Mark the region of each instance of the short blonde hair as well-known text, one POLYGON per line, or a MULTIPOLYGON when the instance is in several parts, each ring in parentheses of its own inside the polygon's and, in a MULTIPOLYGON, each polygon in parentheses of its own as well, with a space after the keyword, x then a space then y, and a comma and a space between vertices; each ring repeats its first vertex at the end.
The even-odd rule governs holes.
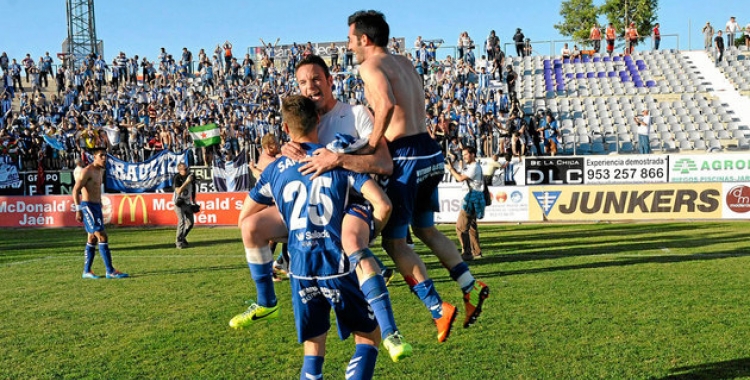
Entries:
POLYGON ((268 133, 263 136, 261 140, 261 146, 265 148, 272 144, 277 144, 277 140, 275 136, 272 134, 268 133))

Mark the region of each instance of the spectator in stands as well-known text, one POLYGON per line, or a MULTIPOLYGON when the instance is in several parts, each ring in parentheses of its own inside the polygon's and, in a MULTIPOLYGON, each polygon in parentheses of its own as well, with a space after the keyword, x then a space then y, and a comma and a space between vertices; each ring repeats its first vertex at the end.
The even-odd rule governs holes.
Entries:
POLYGON ((545 123, 543 127, 543 131, 544 143, 545 152, 551 156, 556 156, 558 152, 559 143, 559 130, 557 122, 553 116, 552 112, 548 111, 545 115, 545 123))
POLYGON ((525 52, 524 45, 525 37, 523 33, 522 32, 521 28, 517 28, 515 33, 513 37, 512 38, 515 44, 517 55, 518 57, 522 57, 525 56, 525 52))
POLYGON ((524 43, 524 52, 525 56, 531 56, 533 52, 533 48, 531 43, 530 38, 525 38, 524 43))
POLYGON ((750 23, 749 23, 745 26, 744 31, 744 37, 745 45, 747 49, 750 49, 750 23))
POLYGON ((545 153, 544 128, 545 124, 544 111, 540 108, 536 113, 529 116, 527 122, 527 130, 530 136, 530 149, 533 156, 540 156, 545 153))
POLYGON ((227 39, 222 46, 224 54, 224 70, 226 70, 229 66, 233 57, 232 50, 232 45, 227 39))
POLYGON ((568 46, 568 43, 564 43, 564 45, 562 49, 561 50, 561 55, 563 59, 568 59, 570 58, 571 52, 568 46))
POLYGON ((485 42, 485 48, 487 59, 491 61, 494 60, 495 55, 496 51, 498 51, 500 46, 500 42, 499 37, 496 36, 495 30, 491 30, 490 33, 485 42))
POLYGON ((465 31, 460 34, 457 44, 458 54, 458 59, 464 59, 464 55, 467 53, 469 48, 473 47, 473 42, 466 31, 465 31))
POLYGON ((652 37, 653 49, 658 51, 660 43, 661 39, 660 28, 660 24, 656 23, 653 28, 651 36, 652 37))
POLYGON ((26 54, 26 57, 22 60, 22 64, 24 68, 25 72, 25 77, 27 85, 29 82, 30 84, 30 73, 31 67, 35 66, 34 65, 34 62, 30 54, 26 54))
POLYGON ((716 52, 715 51, 716 57, 716 63, 717 67, 719 63, 723 60, 724 51, 725 47, 721 29, 717 32, 717 36, 714 39, 714 41, 716 52))
POLYGON ((499 169, 503 168, 504 165, 498 161, 500 156, 497 154, 493 154, 488 160, 482 162, 486 162, 482 167, 484 185, 488 187, 493 185, 493 180, 495 172, 499 169))
POLYGON ((593 49, 597 55, 600 51, 602 34, 598 24, 596 23, 595 22, 591 29, 589 38, 591 41, 593 45, 593 49))
POLYGON ((574 45, 574 47, 572 51, 571 52, 571 57, 573 60, 578 59, 582 59, 582 53, 580 49, 579 49, 577 45, 574 45))
POLYGON ((639 36, 635 23, 631 22, 625 32, 626 46, 625 50, 625 54, 628 55, 632 54, 636 45, 637 45, 639 36))
POLYGON ((650 154, 651 152, 649 134, 650 136, 650 132, 651 120, 648 109, 644 109, 641 116, 634 117, 634 120, 637 125, 638 143, 638 152, 641 154, 650 154))
POLYGON ((725 29, 727 42, 726 45, 727 48, 730 49, 735 46, 735 37, 737 33, 739 33, 741 29, 734 16, 732 16, 726 24, 725 29))
POLYGON ((614 51, 615 42, 616 36, 616 30, 611 22, 610 22, 605 30, 605 36, 607 44, 607 52, 610 57, 611 57, 614 51))
POLYGON ((10 62, 9 57, 8 57, 6 52, 2 52, 0 56, 0 71, 1 69, 3 73, 6 73, 8 70, 10 62))
POLYGON ((400 44, 396 38, 397 37, 392 37, 388 47, 391 54, 395 54, 396 55, 401 54, 400 48, 400 44))
POLYGON ((704 36, 704 46, 705 50, 709 51, 713 45, 714 29, 710 22, 707 22, 705 26, 702 28, 702 32, 704 36))
POLYGON ((508 96, 509 96, 511 101, 517 99, 516 89, 516 84, 518 76, 513 69, 513 65, 507 65, 506 82, 508 96))
POLYGON ((492 78, 500 80, 503 78, 503 74, 502 70, 504 66, 505 62, 505 54, 498 46, 497 49, 492 60, 492 66, 491 70, 492 78))

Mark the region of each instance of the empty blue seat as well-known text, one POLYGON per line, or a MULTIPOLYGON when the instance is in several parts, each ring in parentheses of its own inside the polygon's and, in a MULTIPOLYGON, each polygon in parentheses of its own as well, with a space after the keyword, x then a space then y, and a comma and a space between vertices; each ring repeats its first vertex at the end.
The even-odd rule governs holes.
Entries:
POLYGON ((606 73, 604 72, 598 72, 597 75, 598 78, 604 78, 606 77, 606 73))

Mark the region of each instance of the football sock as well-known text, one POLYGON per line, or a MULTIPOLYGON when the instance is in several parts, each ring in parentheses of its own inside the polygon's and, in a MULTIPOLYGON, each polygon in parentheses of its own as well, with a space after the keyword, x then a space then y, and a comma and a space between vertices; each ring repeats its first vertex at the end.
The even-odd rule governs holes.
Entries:
POLYGON ((473 276, 470 272, 468 265, 464 262, 462 262, 450 269, 450 275, 452 279, 458 283, 464 293, 470 292, 474 286, 475 280, 473 276))
POLYGON ((92 269, 91 269, 95 255, 95 247, 93 244, 87 243, 85 249, 85 259, 84 268, 83 272, 86 273, 91 272, 92 269))
POLYGON ((360 287, 365 298, 372 308, 381 330, 381 335, 384 339, 388 335, 397 330, 392 307, 390 296, 386 286, 384 278, 381 274, 376 274, 363 282, 360 287))
POLYGON ((276 306, 277 301, 273 282, 272 267, 272 262, 261 264, 254 264, 250 263, 248 264, 252 278, 256 284, 257 294, 257 303, 262 306, 269 307, 276 306))
POLYGON ((353 380, 372 379, 378 354, 378 348, 368 344, 356 344, 355 352, 348 365, 345 376, 347 380, 353 380))
POLYGON ((303 365, 300 375, 300 380, 318 379, 322 379, 322 371, 323 367, 324 357, 320 356, 311 356, 305 355, 303 365))
POLYGON ((103 243, 98 244, 100 254, 102 257, 106 269, 106 273, 113 273, 115 270, 112 264, 111 253, 107 242, 103 243))
POLYGON ((415 285, 412 289, 419 298, 431 312, 433 319, 437 319, 442 317, 442 301, 435 288, 434 287, 433 280, 429 279, 415 285))

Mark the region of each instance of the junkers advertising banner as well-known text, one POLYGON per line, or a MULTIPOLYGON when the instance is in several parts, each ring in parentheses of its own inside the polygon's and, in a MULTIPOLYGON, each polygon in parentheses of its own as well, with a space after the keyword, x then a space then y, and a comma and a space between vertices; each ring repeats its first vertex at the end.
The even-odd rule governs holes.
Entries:
POLYGON ((533 221, 571 221, 689 219, 718 219, 722 218, 723 188, 721 183, 706 183, 672 184, 660 184, 577 186, 535 186, 530 188, 531 203, 529 219, 533 221))

